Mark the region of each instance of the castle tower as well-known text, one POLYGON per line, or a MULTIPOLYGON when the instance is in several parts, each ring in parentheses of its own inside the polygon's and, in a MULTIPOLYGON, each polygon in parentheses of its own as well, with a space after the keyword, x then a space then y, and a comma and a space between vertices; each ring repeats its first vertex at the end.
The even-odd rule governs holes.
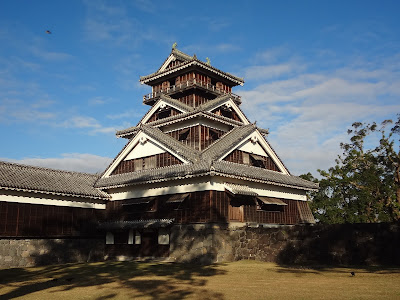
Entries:
POLYGON ((315 223, 307 202, 306 192, 317 188, 316 184, 304 180, 291 174, 266 139, 268 131, 250 122, 240 108, 241 97, 232 93, 233 87, 244 84, 244 80, 211 66, 210 61, 204 62, 173 47, 169 56, 155 73, 140 78, 140 82, 151 87, 151 93, 143 96, 143 103, 150 106, 149 110, 137 125, 117 132, 117 136, 128 140, 126 145, 117 156, 95 185, 111 195, 111 200, 107 205, 107 222, 101 225, 107 232, 107 242, 111 245, 122 244, 133 245, 127 251, 136 255, 166 256, 169 250, 169 234, 172 226, 192 224, 223 224, 232 226, 315 223))

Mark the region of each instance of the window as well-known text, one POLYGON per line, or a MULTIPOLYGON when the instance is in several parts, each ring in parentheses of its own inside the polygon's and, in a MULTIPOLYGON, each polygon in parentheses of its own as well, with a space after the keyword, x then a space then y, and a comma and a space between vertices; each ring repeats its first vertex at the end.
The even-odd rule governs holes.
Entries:
POLYGON ((243 163, 243 164, 250 165, 250 158, 249 153, 243 152, 242 151, 243 163))
POLYGON ((278 212, 282 212, 284 211, 284 207, 288 205, 280 199, 267 197, 261 196, 257 196, 256 199, 257 210, 262 211, 278 212))
POLYGON ((166 109, 166 110, 159 111, 157 115, 159 120, 160 119, 161 119, 169 117, 171 115, 171 111, 170 109, 166 109))
POLYGON ((156 157, 154 156, 149 156, 151 157, 146 157, 144 160, 144 169, 147 169, 156 168, 156 157))
POLYGON ((212 140, 215 141, 219 138, 218 132, 210 128, 209 130, 209 134, 210 134, 212 140))
POLYGON ((188 128, 181 130, 179 133, 179 135, 178 140, 181 141, 187 140, 188 137, 190 132, 190 128, 188 128))
POLYGON ((135 234, 135 240, 134 238, 135 245, 140 245, 141 243, 141 236, 140 232, 136 231, 135 234))
POLYGON ((129 232, 127 231, 116 231, 118 232, 114 232, 114 243, 117 244, 128 244, 128 242, 129 232))
POLYGON ((265 164, 264 157, 259 155, 251 154, 250 153, 250 157, 251 165, 256 167, 265 168, 265 164))
POLYGON ((166 203, 167 204, 174 210, 181 210, 185 208, 184 201, 188 198, 190 194, 188 193, 184 193, 186 194, 177 194, 170 196, 166 203))
POLYGON ((143 170, 143 160, 141 159, 135 159, 134 162, 134 170, 137 171, 143 170))
POLYGON ((128 240, 128 244, 134 244, 134 230, 132 229, 129 230, 128 240))
POLYGON ((106 243, 107 245, 112 244, 114 244, 114 236, 111 232, 107 232, 106 235, 106 243))
POLYGON ((153 212, 157 211, 157 204, 156 197, 150 197, 146 198, 137 198, 133 199, 125 200, 123 204, 122 203, 123 210, 129 213, 153 212))
POLYGON ((170 239, 168 231, 164 228, 160 228, 158 232, 158 244, 163 245, 169 245, 170 241, 170 239))

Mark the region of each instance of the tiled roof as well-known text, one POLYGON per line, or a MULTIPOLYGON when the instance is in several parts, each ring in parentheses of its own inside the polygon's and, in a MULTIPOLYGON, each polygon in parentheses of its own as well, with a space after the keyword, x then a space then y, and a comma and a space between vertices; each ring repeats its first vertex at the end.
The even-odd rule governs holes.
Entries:
POLYGON ((105 188, 120 187, 135 184, 139 184, 166 181, 210 175, 218 175, 246 180, 267 183, 274 185, 284 186, 303 189, 314 190, 318 188, 318 184, 304 180, 299 177, 269 170, 225 161, 219 161, 211 162, 202 161, 194 164, 182 164, 159 168, 143 170, 136 172, 114 175, 99 179, 95 186, 101 188, 105 188))
POLYGON ((180 108, 186 112, 188 112, 194 110, 194 108, 185 104, 182 102, 178 100, 172 98, 164 94, 161 94, 160 97, 163 101, 172 105, 180 108))
POLYGON ((180 164, 159 168, 144 170, 128 173, 114 175, 107 177, 101 178, 96 182, 95 186, 101 188, 106 188, 124 186, 135 184, 147 183, 165 181, 180 179, 205 175, 210 172, 210 166, 205 162, 200 162, 195 164, 180 164))
POLYGON ((181 114, 162 119, 149 123, 153 126, 158 127, 160 127, 168 125, 190 119, 198 117, 205 117, 209 119, 217 120, 219 122, 229 125, 235 126, 239 126, 243 124, 242 122, 238 121, 222 116, 217 115, 213 113, 207 111, 203 111, 197 110, 190 112, 181 114))
POLYGON ((296 176, 291 175, 287 175, 282 173, 270 170, 246 165, 225 161, 214 161, 213 165, 215 172, 218 173, 235 176, 237 178, 242 178, 246 180, 252 180, 252 179, 279 185, 287 186, 300 187, 308 189, 318 189, 318 184, 308 181, 296 176))
POLYGON ((159 129, 151 126, 145 125, 141 125, 140 128, 144 133, 153 138, 162 144, 173 152, 178 154, 187 160, 193 163, 199 160, 199 151, 196 150, 190 147, 185 145, 174 138, 164 133, 159 129))
POLYGON ((208 147, 202 153, 203 158, 209 161, 213 161, 219 158, 223 154, 242 140, 256 130, 256 126, 253 124, 249 124, 234 128, 208 147))
MULTIPOLYGON (((195 108, 189 106, 177 100, 162 94, 159 101, 161 101, 161 99, 166 102, 179 107, 187 112, 176 115, 146 123, 153 125, 151 126, 159 127, 182 121, 187 119, 194 118, 200 115, 200 114, 208 118, 214 119, 227 124, 235 126, 242 125, 242 122, 238 121, 222 116, 220 116, 208 111, 226 101, 230 98, 229 94, 221 96, 195 108)), ((117 137, 123 137, 132 136, 138 129, 137 125, 132 127, 117 131, 116 134, 117 137)), ((138 124, 139 126, 143 118, 138 124)))
MULTIPOLYGON (((195 118, 199 117, 203 117, 220 122, 227 125, 236 126, 240 126, 244 123, 226 117, 217 115, 213 113, 206 111, 191 111, 193 112, 184 113, 177 115, 154 121, 146 124, 146 125, 150 125, 158 128, 164 126, 169 125, 186 120, 195 118)), ((129 128, 121 130, 116 132, 116 136, 125 138, 133 136, 139 130, 140 126, 134 126, 129 128)))
POLYGON ((194 55, 193 57, 181 51, 176 48, 173 48, 171 52, 171 54, 172 54, 177 58, 183 61, 189 61, 193 59, 194 59, 194 55))
POLYGON ((138 132, 139 128, 138 126, 133 126, 126 129, 120 130, 116 132, 116 136, 118 137, 122 137, 131 136, 138 132))
POLYGON ((221 76, 231 80, 238 84, 243 84, 244 82, 243 78, 237 77, 231 74, 220 70, 199 60, 194 56, 190 56, 176 49, 172 49, 171 55, 172 54, 178 58, 184 61, 182 64, 176 66, 163 71, 158 70, 154 73, 144 76, 140 76, 140 82, 145 83, 153 79, 155 79, 164 75, 189 66, 193 65, 197 65, 209 70, 220 75, 221 76))
POLYGON ((196 108, 197 110, 201 110, 203 111, 207 110, 211 110, 215 107, 216 107, 225 102, 231 98, 231 94, 225 94, 221 96, 220 96, 201 105, 196 108))
POLYGON ((131 184, 164 180, 171 180, 188 176, 200 176, 210 174, 210 172, 215 172, 226 175, 249 180, 257 180, 273 184, 311 189, 318 188, 314 183, 304 180, 298 177, 260 168, 218 160, 221 156, 242 141, 258 128, 253 123, 247 125, 237 126, 201 152, 187 146, 159 130, 159 129, 149 125, 142 125, 134 130, 142 130, 147 134, 155 139, 170 149, 172 153, 178 153, 192 163, 187 164, 172 166, 161 168, 111 176, 107 178, 99 179, 98 186, 105 187, 127 185, 131 184), (203 163, 199 164, 200 160, 203 163))
POLYGON ((241 184, 225 183, 225 189, 235 195, 243 195, 254 196, 258 196, 258 193, 254 192, 255 191, 246 185, 241 184))
POLYGON ((159 142, 167 148, 173 152, 178 154, 187 160, 193 162, 197 161, 199 157, 199 151, 196 150, 190 147, 185 145, 169 135, 162 132, 159 128, 143 124, 139 126, 130 128, 117 132, 117 136, 132 135, 137 133, 140 131, 142 131, 149 136, 153 138, 159 142))
POLYGON ((0 162, 0 189, 6 189, 28 191, 68 196, 81 197, 99 199, 108 199, 109 195, 95 188, 94 185, 99 176, 85 173, 71 172, 52 169, 5 162, 0 162))
POLYGON ((151 219, 147 220, 143 220, 123 221, 111 221, 100 223, 99 224, 98 228, 100 229, 104 229, 108 230, 113 229, 119 229, 140 228, 159 228, 166 227, 170 225, 174 222, 174 219, 151 219))

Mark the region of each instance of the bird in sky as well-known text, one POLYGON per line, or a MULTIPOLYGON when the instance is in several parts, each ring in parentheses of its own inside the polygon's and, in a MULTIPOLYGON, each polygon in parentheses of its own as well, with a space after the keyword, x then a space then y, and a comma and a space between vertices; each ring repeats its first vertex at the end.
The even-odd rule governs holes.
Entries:
POLYGON ((51 31, 50 30, 46 30, 45 33, 50 34, 51 34, 51 31))

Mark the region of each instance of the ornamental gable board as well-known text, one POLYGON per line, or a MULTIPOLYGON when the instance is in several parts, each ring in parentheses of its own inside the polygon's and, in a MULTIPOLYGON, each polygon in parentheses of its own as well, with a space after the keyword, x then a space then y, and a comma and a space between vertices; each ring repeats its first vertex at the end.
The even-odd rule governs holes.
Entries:
POLYGON ((243 151, 243 152, 267 158, 272 161, 278 171, 288 175, 290 174, 286 167, 266 140, 260 133, 258 130, 257 130, 252 133, 243 139, 234 146, 221 155, 219 159, 220 161, 225 159, 231 153, 236 150, 243 151))

